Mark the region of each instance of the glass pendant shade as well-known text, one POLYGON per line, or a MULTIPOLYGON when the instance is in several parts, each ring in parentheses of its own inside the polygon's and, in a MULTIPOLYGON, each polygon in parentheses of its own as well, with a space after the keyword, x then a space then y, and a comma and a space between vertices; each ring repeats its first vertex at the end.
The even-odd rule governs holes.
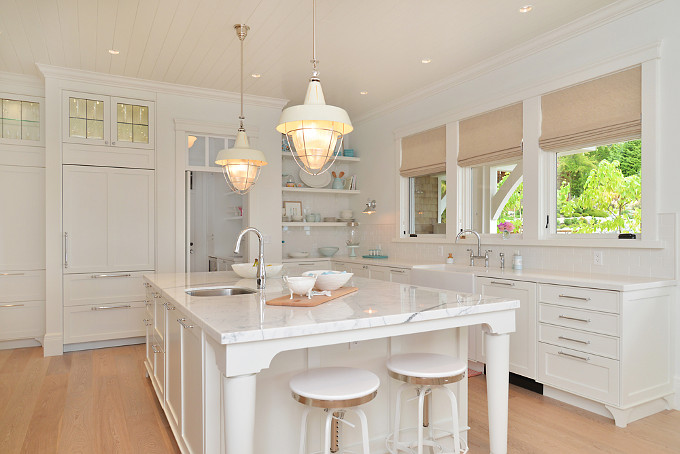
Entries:
POLYGON ((309 84, 305 99, 304 104, 287 108, 282 112, 277 130, 285 135, 290 149, 298 165, 306 172, 313 175, 320 174, 328 170, 342 149, 344 135, 354 130, 347 113, 344 109, 334 106, 326 105, 321 85, 318 79, 312 78, 309 84))
POLYGON ((235 143, 233 148, 221 150, 216 157, 215 163, 222 166, 225 179, 231 190, 240 194, 244 194, 248 192, 257 181, 259 177, 261 167, 267 164, 264 152, 250 148, 247 136, 245 130, 239 130, 237 134, 235 143))

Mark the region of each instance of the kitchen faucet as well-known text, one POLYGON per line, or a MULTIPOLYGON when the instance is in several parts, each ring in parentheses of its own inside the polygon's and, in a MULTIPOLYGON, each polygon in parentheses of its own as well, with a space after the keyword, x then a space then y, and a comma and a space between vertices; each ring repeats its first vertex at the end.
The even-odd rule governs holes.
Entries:
POLYGON ((264 241, 262 233, 257 229, 253 227, 248 227, 241 231, 236 241, 236 246, 234 251, 237 255, 239 253, 241 241, 244 235, 248 232, 252 232, 256 234, 258 238, 259 243, 259 247, 257 269, 257 289, 265 289, 265 279, 264 248, 264 241))
POLYGON ((477 239, 477 254, 475 255, 472 249, 467 249, 470 253, 470 266, 474 266, 474 258, 485 258, 485 267, 489 267, 489 252, 492 252, 492 250, 486 250, 484 255, 481 255, 481 238, 478 232, 474 230, 470 229, 466 229, 460 231, 457 235, 455 241, 457 243, 460 236, 465 233, 471 233, 475 235, 477 239))

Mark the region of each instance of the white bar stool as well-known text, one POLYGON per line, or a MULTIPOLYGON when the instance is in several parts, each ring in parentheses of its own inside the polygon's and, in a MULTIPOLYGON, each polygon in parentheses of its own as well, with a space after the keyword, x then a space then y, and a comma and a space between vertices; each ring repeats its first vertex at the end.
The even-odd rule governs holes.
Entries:
POLYGON ((369 443, 367 421, 365 414, 361 409, 353 407, 369 402, 376 396, 380 381, 377 375, 367 370, 345 367, 326 367, 308 370, 293 377, 289 383, 293 398, 299 402, 307 406, 304 411, 301 425, 300 454, 306 454, 306 436, 308 415, 311 407, 322 408, 327 413, 325 426, 324 445, 324 454, 336 453, 339 449, 339 422, 345 423, 353 427, 355 426, 344 419, 345 411, 352 411, 358 416, 361 422, 362 440, 364 454, 369 454, 369 443))
POLYGON ((460 439, 457 401, 454 393, 444 385, 457 382, 464 378, 468 367, 464 361, 446 355, 427 353, 411 353, 394 355, 388 359, 386 366, 391 377, 404 382, 400 387, 397 393, 393 433, 387 436, 387 448, 390 453, 395 454, 402 452, 423 454, 424 445, 434 447, 439 453, 464 453, 468 451, 466 444, 460 439), (401 429, 400 422, 402 394, 405 390, 415 388, 418 401, 418 415, 417 440, 406 442, 400 441, 400 432, 407 429, 401 429), (440 390, 447 394, 451 403, 452 425, 452 431, 432 427, 430 423, 430 400, 433 390, 440 390), (435 430, 453 436, 453 451, 444 451, 443 447, 435 438, 435 430), (424 437, 424 427, 428 428, 428 438, 424 437))

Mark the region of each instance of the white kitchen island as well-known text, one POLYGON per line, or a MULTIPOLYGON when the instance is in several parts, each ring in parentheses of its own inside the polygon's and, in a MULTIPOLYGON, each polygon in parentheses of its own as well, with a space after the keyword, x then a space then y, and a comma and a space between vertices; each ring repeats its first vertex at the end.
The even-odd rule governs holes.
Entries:
MULTIPOLYGON (((255 288, 255 281, 239 279, 232 273, 152 274, 145 276, 156 307, 155 324, 164 316, 164 345, 152 345, 155 355, 168 355, 168 359, 147 361, 147 368, 180 447, 184 452, 263 453, 277 445, 278 453, 296 452, 299 429, 298 405, 290 396, 286 378, 300 370, 287 352, 307 352, 302 367, 333 364, 384 369, 384 361, 389 354, 407 350, 433 350, 463 357, 467 355, 466 326, 483 325, 485 332, 490 445, 492 453, 505 453, 507 449, 508 375, 508 334, 515 329, 514 311, 519 305, 518 301, 478 296, 354 277, 349 283, 359 288, 357 292, 312 308, 300 308, 265 306, 264 301, 285 294, 279 279, 268 279, 266 291, 248 295, 213 297, 190 297, 184 292, 188 288, 228 285, 255 288), (202 390, 189 399, 192 388, 180 387, 181 402, 173 401, 171 385, 178 371, 173 369, 171 356, 173 351, 172 328, 177 314, 181 327, 200 329, 200 362, 190 355, 180 361, 180 381, 194 381, 202 390), (362 354, 362 343, 373 347, 378 340, 386 345, 381 356, 362 354), (453 340, 449 346, 424 338, 438 333, 451 333, 442 338, 453 340), (284 355, 275 367, 272 362, 277 355, 284 355), (269 444, 260 441, 268 437, 278 437, 269 444), (165 308, 164 314, 158 312, 159 305, 165 308), (202 370, 186 370, 191 365, 202 370), (164 368, 161 374, 153 369, 164 368)), ((384 373, 379 375, 386 408, 367 411, 375 446, 381 446, 379 440, 390 428, 388 379, 384 373)), ((467 424, 467 381, 458 389, 462 420, 467 424)), ((185 353, 183 345, 178 351, 185 353)))

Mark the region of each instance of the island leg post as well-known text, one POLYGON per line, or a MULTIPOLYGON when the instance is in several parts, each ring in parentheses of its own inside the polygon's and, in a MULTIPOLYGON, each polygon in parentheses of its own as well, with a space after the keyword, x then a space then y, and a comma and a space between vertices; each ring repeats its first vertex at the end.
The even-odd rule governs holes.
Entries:
POLYGON ((490 452, 494 454, 507 454, 508 418, 509 365, 509 334, 501 334, 485 333, 485 345, 487 362, 486 367, 489 430, 490 452))
POLYGON ((254 450, 255 411, 256 397, 256 374, 250 374, 232 377, 222 376, 222 385, 223 389, 222 398, 223 432, 221 450, 223 454, 252 454, 254 450))

